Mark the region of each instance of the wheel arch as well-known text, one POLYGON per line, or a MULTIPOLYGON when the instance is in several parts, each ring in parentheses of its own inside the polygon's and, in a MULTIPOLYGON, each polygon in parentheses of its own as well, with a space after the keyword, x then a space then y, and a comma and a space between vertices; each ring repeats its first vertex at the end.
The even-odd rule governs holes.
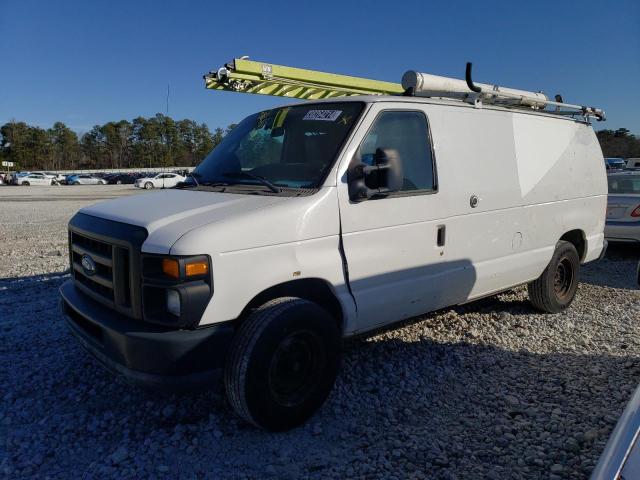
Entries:
POLYGON ((575 229, 567 232, 562 235, 559 240, 563 240, 572 243, 576 249, 578 253, 581 263, 584 259, 586 254, 587 247, 586 236, 584 232, 580 229, 575 229))
POLYGON ((245 306, 239 318, 241 322, 251 311, 269 301, 281 297, 298 297, 315 303, 326 310, 336 321, 341 331, 343 327, 344 316, 342 306, 333 288, 326 280, 319 278, 303 278, 305 279, 292 280, 272 286, 254 296, 250 302, 245 306))

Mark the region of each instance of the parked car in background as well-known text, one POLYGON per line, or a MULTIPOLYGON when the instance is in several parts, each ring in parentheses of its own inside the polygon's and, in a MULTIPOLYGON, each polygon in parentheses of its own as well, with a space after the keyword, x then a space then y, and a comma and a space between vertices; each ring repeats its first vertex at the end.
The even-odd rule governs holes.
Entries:
POLYGON ((63 184, 66 180, 66 176, 63 174, 59 173, 45 172, 45 175, 49 176, 54 179, 55 182, 59 184, 63 184))
POLYGON ((608 181, 609 189, 605 232, 605 236, 609 241, 618 242, 640 242, 640 171, 621 171, 623 172, 612 173, 608 175, 608 181))
POLYGON ((66 179, 65 175, 57 173, 49 172, 39 171, 37 172, 32 172, 34 173, 41 174, 48 178, 52 179, 55 183, 59 184, 60 183, 66 179))
POLYGON ((170 188, 175 187, 178 183, 186 181, 186 177, 173 173, 160 173, 153 177, 143 177, 136 180, 135 186, 139 188, 151 189, 156 188, 170 188))
POLYGON ((104 178, 108 184, 135 184, 136 179, 133 175, 129 174, 111 174, 104 178))
POLYGON ((626 161, 624 159, 615 157, 609 157, 604 159, 608 170, 620 170, 624 169, 626 165, 626 161))
POLYGON ((21 176, 17 180, 17 184, 22 186, 39 185, 53 185, 55 180, 41 173, 29 173, 31 174, 21 176))
POLYGON ((20 179, 25 176, 29 175, 32 172, 27 171, 24 171, 20 172, 16 172, 11 175, 11 183, 15 185, 19 185, 20 183, 20 179))
POLYGON ((640 158, 636 157, 632 158, 630 158, 626 160, 626 167, 624 168, 631 169, 640 169, 640 158))
POLYGON ((70 185, 106 185, 107 181, 104 179, 93 175, 87 174, 82 174, 78 175, 73 175, 67 178, 67 183, 70 185))

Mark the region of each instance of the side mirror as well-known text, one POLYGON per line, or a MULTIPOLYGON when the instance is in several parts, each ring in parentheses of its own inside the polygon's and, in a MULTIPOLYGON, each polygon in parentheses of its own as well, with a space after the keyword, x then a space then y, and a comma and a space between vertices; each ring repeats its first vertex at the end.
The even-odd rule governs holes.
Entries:
POLYGON ((347 178, 350 200, 356 202, 366 200, 376 196, 382 195, 401 190, 404 182, 404 178, 402 166, 398 152, 393 149, 378 148, 373 156, 372 166, 362 162, 359 156, 354 157, 347 171, 347 178))

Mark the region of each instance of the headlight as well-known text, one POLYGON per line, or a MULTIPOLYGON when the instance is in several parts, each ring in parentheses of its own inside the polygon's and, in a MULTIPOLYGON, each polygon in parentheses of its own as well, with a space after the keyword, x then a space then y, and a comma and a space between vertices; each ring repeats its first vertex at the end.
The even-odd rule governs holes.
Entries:
POLYGON ((183 328, 197 326, 213 294, 213 284, 211 260, 208 255, 180 256, 170 256, 150 254, 142 254, 142 279, 143 315, 144 319, 151 322, 183 328))

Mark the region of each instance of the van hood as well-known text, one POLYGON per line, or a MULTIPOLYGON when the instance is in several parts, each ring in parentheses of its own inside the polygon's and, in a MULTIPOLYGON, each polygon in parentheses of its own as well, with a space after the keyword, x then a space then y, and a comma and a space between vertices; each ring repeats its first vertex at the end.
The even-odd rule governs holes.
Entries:
POLYGON ((225 193, 205 191, 175 190, 164 190, 160 192, 143 193, 98 203, 81 209, 81 213, 146 228, 149 235, 144 245, 144 251, 151 253, 168 253, 172 245, 184 234, 198 227, 221 221, 290 200, 292 197, 284 197, 225 193))

